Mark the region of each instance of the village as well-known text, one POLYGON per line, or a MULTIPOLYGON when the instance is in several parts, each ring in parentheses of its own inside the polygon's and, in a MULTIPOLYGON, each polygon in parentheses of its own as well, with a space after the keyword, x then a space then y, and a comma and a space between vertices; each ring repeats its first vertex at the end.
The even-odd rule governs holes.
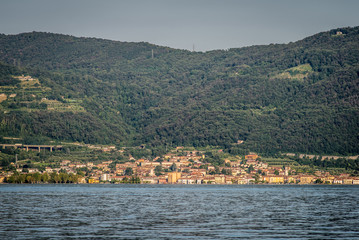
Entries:
POLYGON ((24 169, 16 166, 13 171, 4 172, 0 174, 0 182, 35 183, 45 182, 62 183, 102 184, 109 183, 117 184, 122 183, 163 184, 348 184, 359 184, 359 177, 354 177, 349 174, 332 175, 328 172, 316 170, 314 174, 302 173, 297 173, 291 166, 269 166, 269 164, 261 160, 261 157, 254 153, 233 159, 224 159, 224 164, 219 165, 206 161, 205 153, 197 150, 187 151, 181 150, 181 147, 177 147, 176 151, 169 152, 161 157, 157 157, 151 160, 143 158, 135 159, 131 155, 129 161, 122 163, 110 160, 99 163, 90 162, 84 163, 67 160, 61 160, 59 167, 46 167, 41 171, 36 168, 28 168, 24 173, 24 169), (22 181, 10 180, 17 176, 22 176, 26 175, 22 181), (65 179, 61 179, 61 175, 66 175, 65 179))

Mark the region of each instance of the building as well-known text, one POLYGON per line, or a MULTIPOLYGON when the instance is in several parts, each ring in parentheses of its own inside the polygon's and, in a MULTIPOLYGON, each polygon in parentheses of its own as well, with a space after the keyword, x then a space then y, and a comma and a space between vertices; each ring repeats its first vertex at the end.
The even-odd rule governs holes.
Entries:
POLYGON ((269 176, 264 176, 262 177, 263 181, 267 182, 271 184, 283 184, 284 182, 284 178, 283 176, 273 175, 267 175, 269 176))
POLYGON ((168 183, 172 184, 177 183, 178 179, 182 178, 181 177, 181 173, 179 172, 172 172, 168 173, 168 183))
POLYGON ((225 184, 225 175, 216 175, 214 176, 215 180, 215 183, 218 184, 225 184))
POLYGON ((111 181, 110 174, 102 174, 100 178, 101 181, 111 181))
POLYGON ((92 184, 99 183, 99 180, 94 178, 89 178, 88 181, 89 184, 92 184))
POLYGON ((142 177, 142 183, 149 184, 157 184, 158 182, 158 178, 156 177, 142 177))
POLYGON ((343 179, 343 184, 349 185, 353 184, 353 179, 347 178, 349 179, 343 179))
POLYGON ((313 177, 311 176, 301 176, 300 179, 300 184, 311 184, 313 181, 313 177))
POLYGON ((333 180, 333 184, 343 184, 343 180, 341 179, 339 179, 337 178, 333 180))

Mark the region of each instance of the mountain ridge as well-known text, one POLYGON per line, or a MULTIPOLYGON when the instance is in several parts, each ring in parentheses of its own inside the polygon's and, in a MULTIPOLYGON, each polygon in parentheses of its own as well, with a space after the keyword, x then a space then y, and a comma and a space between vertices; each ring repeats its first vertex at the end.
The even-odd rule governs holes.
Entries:
MULTIPOLYGON (((359 27, 335 29, 314 35, 293 43, 264 45, 205 52, 193 52, 154 45, 147 43, 128 43, 92 38, 78 38, 66 35, 33 32, 21 35, 0 35, 0 60, 9 66, 14 65, 31 75, 38 77, 41 84, 51 88, 51 93, 46 93, 58 101, 62 99, 79 99, 89 117, 109 128, 103 132, 113 132, 107 141, 125 145, 147 144, 151 146, 184 145, 202 146, 211 145, 220 145, 231 151, 244 151, 273 152, 282 151, 312 153, 331 153, 354 154, 359 152, 358 96, 359 56, 359 27), (244 144, 233 144, 242 139, 244 144)), ((43 136, 61 140, 97 142, 105 137, 98 137, 91 140, 81 137, 62 136, 60 132, 55 134, 49 129, 35 133, 31 129, 31 124, 24 123, 27 135, 43 136)), ((3 102, 2 120, 12 114, 8 107, 10 99, 3 102)), ((61 121, 61 114, 42 109, 54 117, 46 121, 61 121)), ((22 127, 17 126, 13 132, 19 134, 22 127)), ((81 134, 86 135, 86 127, 81 134)), ((34 117, 27 115, 24 119, 34 117)), ((25 113, 17 110, 20 115, 25 113)))

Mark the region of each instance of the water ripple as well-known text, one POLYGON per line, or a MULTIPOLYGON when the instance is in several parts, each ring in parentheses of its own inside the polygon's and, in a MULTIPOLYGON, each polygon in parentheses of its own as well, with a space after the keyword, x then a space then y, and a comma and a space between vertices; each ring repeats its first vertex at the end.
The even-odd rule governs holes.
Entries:
POLYGON ((126 239, 298 239, 359 239, 359 211, 357 207, 359 202, 359 186, 222 186, 134 185, 0 185, 0 235, 2 239, 99 239, 103 238, 126 239))

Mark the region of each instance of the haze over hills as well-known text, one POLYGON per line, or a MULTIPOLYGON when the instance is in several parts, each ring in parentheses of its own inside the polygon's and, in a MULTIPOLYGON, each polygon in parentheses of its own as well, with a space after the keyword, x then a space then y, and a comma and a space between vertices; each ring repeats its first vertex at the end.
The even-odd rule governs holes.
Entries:
POLYGON ((318 34, 293 43, 250 47, 206 52, 193 52, 168 48, 145 43, 130 43, 91 38, 79 38, 58 34, 34 32, 15 35, 0 35, 0 136, 20 137, 29 143, 40 143, 52 140, 92 143, 114 143, 124 146, 146 144, 153 147, 186 145, 195 146, 220 145, 232 152, 256 151, 264 153, 291 152, 330 154, 359 154, 359 27, 336 29, 318 34))

